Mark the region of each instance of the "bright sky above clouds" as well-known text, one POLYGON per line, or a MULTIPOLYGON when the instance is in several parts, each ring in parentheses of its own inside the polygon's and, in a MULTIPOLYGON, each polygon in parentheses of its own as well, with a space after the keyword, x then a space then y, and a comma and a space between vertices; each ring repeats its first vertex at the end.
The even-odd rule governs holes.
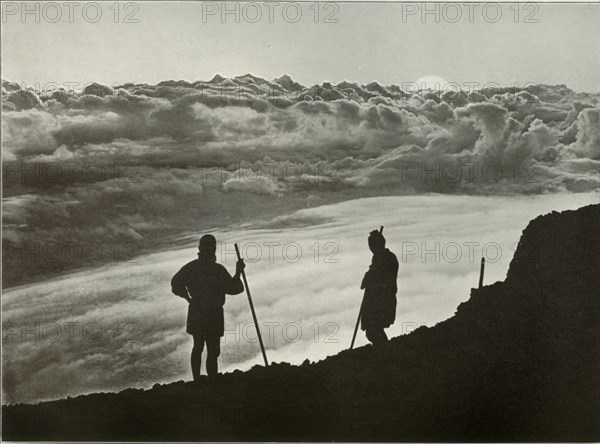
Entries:
POLYGON ((597 92, 600 88, 600 34, 597 29, 600 18, 600 5, 596 3, 580 4, 541 4, 508 3, 490 7, 483 4, 455 3, 451 6, 416 3, 298 3, 280 2, 276 5, 236 3, 226 5, 210 2, 141 2, 121 3, 118 12, 112 3, 99 3, 100 10, 86 7, 85 1, 71 11, 63 6, 60 11, 48 8, 24 15, 20 2, 3 2, 2 63, 3 78, 32 85, 46 82, 107 83, 143 82, 154 83, 166 79, 207 80, 217 73, 228 77, 249 73, 269 79, 286 74, 303 84, 346 80, 364 82, 378 81, 385 84, 411 82, 425 76, 438 76, 451 82, 510 85, 531 83, 564 84, 578 91, 597 92))

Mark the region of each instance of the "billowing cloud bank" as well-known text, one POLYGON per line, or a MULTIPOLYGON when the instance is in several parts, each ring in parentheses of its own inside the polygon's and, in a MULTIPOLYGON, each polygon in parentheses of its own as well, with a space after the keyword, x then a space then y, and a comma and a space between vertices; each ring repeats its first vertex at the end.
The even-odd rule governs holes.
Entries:
MULTIPOLYGON (((464 91, 407 92, 394 85, 344 83, 303 86, 286 76, 270 81, 247 75, 229 79, 218 76, 207 82, 165 81, 157 85, 127 84, 120 86, 88 85, 81 91, 58 89, 37 93, 10 82, 2 83, 5 240, 16 243, 80 242, 129 243, 146 246, 165 234, 242 221, 240 214, 253 217, 295 208, 363 196, 433 192, 479 194, 586 192, 600 187, 600 94, 577 94, 562 85, 464 91)), ((5 285, 24 281, 22 258, 16 253, 5 277, 5 285)), ((32 272, 56 271, 55 264, 44 263, 32 272)))

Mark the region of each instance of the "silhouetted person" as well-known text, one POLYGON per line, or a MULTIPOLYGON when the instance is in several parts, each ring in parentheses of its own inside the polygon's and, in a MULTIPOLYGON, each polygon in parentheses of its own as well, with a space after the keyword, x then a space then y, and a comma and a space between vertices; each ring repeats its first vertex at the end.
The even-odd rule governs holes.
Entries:
POLYGON ((368 240, 369 247, 373 255, 370 267, 363 279, 360 289, 365 289, 361 319, 361 329, 365 331, 367 338, 372 344, 377 345, 384 343, 388 340, 384 329, 394 323, 396 314, 396 307, 397 277, 399 265, 396 257, 390 250, 385 247, 385 238, 379 231, 375 230, 370 233, 368 240))
POLYGON ((236 263, 236 274, 232 277, 222 264, 216 264, 216 238, 211 235, 205 235, 200 239, 198 258, 186 264, 172 279, 171 284, 173 293, 187 300, 189 302, 186 332, 193 336, 194 343, 191 355, 192 374, 195 381, 199 381, 201 364, 201 355, 206 342, 207 350, 206 370, 209 377, 215 376, 218 371, 218 364, 217 360, 220 354, 220 341, 224 333, 224 319, 223 306, 225 302, 225 294, 235 295, 241 293, 244 289, 240 277, 240 272, 246 267, 242 259, 236 263))

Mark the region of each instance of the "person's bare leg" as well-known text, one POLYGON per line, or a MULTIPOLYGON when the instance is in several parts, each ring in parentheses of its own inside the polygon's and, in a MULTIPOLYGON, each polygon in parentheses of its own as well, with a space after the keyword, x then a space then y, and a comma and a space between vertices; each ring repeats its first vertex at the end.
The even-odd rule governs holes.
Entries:
POLYGON ((203 351, 204 345, 204 337, 201 333, 193 336, 194 342, 193 348, 191 354, 191 365, 192 373, 194 381, 199 381, 201 372, 201 356, 203 351))
POLYGON ((207 374, 210 378, 215 377, 218 373, 218 358, 220 354, 220 336, 207 337, 207 355, 206 366, 207 374))

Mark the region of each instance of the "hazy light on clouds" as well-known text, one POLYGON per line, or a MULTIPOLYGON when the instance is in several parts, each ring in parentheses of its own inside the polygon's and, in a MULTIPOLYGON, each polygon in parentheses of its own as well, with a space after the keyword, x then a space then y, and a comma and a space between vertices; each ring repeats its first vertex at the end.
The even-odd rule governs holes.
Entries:
MULTIPOLYGON (((363 197, 430 193, 488 195, 588 192, 598 189, 600 161, 598 94, 577 94, 563 86, 533 85, 527 88, 490 89, 450 94, 433 91, 412 94, 393 85, 344 83, 301 86, 287 76, 270 81, 249 75, 230 79, 217 78, 210 82, 165 81, 157 85, 131 84, 115 91, 99 84, 86 90, 100 95, 56 91, 33 101, 21 100, 35 94, 3 81, 3 104, 7 109, 3 116, 4 241, 33 244, 99 243, 105 246, 128 245, 147 252, 172 245, 173 237, 191 231, 267 219, 302 208, 363 197), (38 171, 57 171, 62 172, 61 180, 53 180, 38 171), (89 176, 89 168, 102 174, 89 176)), ((16 285, 88 264, 81 258, 52 262, 30 261, 17 255, 3 264, 3 285, 16 285)), ((271 224, 290 223, 281 218, 271 224)))
MULTIPOLYGON (((247 273, 260 323, 275 322, 273 342, 268 337, 268 327, 262 328, 270 360, 300 363, 305 359, 317 360, 348 347, 362 293, 358 287, 370 261, 366 240, 369 231, 384 224, 388 247, 397 254, 400 263, 397 321, 389 330, 392 336, 404 333, 423 323, 431 325, 449 317, 477 283, 482 246, 495 242, 502 248, 502 255, 497 262, 488 262, 485 282, 490 283, 504 278, 517 241, 528 220, 547 211, 574 208, 599 201, 597 193, 587 194, 562 194, 531 197, 487 197, 431 195, 361 199, 299 212, 294 218, 299 223, 282 229, 234 229, 214 234, 228 247, 221 245, 218 256, 231 271, 234 263, 233 242, 240 242, 249 259, 257 256, 253 242, 261 246, 261 261, 248 261, 247 273), (408 241, 435 251, 435 242, 445 245, 452 242, 462 245, 462 258, 455 262, 443 261, 444 256, 430 254, 422 260, 420 254, 402 257, 403 245, 408 241), (287 260, 283 258, 282 247, 274 246, 270 257, 268 242, 284 245, 295 242, 303 254, 295 263, 296 249, 291 249, 287 260), (328 241, 340 248, 330 258, 338 261, 325 264, 326 252, 321 250, 328 241), (287 341, 282 328, 297 322, 302 334, 298 342, 290 342, 297 336, 296 327, 289 327, 287 341), (473 262, 468 258, 466 242, 477 242, 473 262), (335 330, 328 323, 340 326, 328 343, 323 340, 335 330), (322 245, 315 262, 315 241, 322 245), (319 328, 319 340, 315 342, 315 322, 319 328), (317 224, 307 224, 311 217, 317 224)), ((185 332, 186 303, 170 293, 169 279, 185 263, 195 257, 196 237, 191 237, 189 247, 140 257, 132 263, 92 268, 45 282, 11 289, 3 293, 4 350, 3 371, 4 402, 31 401, 101 390, 118 390, 133 386, 147 387, 157 382, 190 378, 188 366, 191 339, 185 332), (72 342, 66 329, 57 341, 54 324, 76 323, 72 342), (37 322, 45 336, 34 337, 31 332, 21 340, 20 323, 26 323, 30 331, 37 322), (125 329, 116 335, 115 325, 125 329), (86 324, 87 336, 80 330, 86 324)), ((244 341, 240 330, 240 341, 236 342, 234 333, 228 334, 222 346, 221 368, 226 371, 248 368, 261 362, 258 343, 244 341)), ((227 330, 234 331, 236 322, 243 328, 251 321, 246 295, 229 296, 225 308, 227 330)), ((247 339, 255 338, 251 327, 245 330, 247 339)), ((361 333, 358 345, 366 343, 361 333)))

